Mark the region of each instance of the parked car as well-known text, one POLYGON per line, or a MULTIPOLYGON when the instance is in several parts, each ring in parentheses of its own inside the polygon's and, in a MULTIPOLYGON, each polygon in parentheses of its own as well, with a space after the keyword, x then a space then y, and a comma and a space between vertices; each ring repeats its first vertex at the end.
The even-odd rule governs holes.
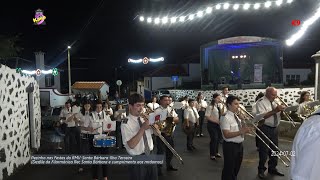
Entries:
POLYGON ((53 127, 53 123, 60 120, 59 119, 59 118, 61 110, 65 107, 63 106, 55 106, 57 107, 52 107, 51 109, 51 107, 46 110, 45 109, 42 113, 41 121, 42 125, 42 128, 51 128, 53 127))

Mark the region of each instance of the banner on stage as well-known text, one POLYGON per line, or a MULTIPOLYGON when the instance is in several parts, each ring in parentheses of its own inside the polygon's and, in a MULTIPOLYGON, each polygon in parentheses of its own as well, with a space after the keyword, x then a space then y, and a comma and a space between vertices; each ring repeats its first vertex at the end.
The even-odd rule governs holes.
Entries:
POLYGON ((263 64, 254 64, 254 82, 257 83, 262 83, 262 72, 263 64))

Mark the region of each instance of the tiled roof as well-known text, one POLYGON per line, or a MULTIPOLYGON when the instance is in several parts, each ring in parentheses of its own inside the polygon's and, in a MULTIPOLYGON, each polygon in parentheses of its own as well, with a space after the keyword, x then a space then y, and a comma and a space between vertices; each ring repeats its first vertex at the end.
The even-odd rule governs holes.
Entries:
POLYGON ((171 64, 167 64, 163 66, 151 71, 144 74, 144 76, 149 77, 163 77, 180 76, 189 76, 188 72, 186 72, 185 67, 184 69, 181 65, 171 64))
POLYGON ((104 81, 88 81, 90 82, 82 81, 78 81, 76 82, 72 85, 73 90, 74 89, 101 89, 104 84, 108 84, 104 81))

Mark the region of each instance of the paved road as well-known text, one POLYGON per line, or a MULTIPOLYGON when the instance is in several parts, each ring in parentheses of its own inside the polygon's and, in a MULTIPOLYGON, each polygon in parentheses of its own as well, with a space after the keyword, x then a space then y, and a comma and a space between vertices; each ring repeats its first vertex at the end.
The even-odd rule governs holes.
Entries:
MULTIPOLYGON (((176 150, 182 157, 185 163, 184 165, 179 165, 175 159, 174 165, 180 169, 176 172, 168 172, 164 171, 164 176, 160 177, 159 180, 207 180, 220 179, 223 165, 223 159, 219 159, 216 161, 209 160, 209 138, 205 127, 205 136, 200 138, 195 138, 194 143, 197 148, 197 151, 191 153, 186 151, 186 137, 181 131, 180 126, 175 130, 177 131, 175 136, 176 150)), ((36 180, 40 179, 49 180, 87 180, 91 179, 90 170, 88 167, 82 174, 77 173, 77 167, 65 165, 27 165, 21 169, 7 180, 36 180)), ((258 154, 255 147, 254 137, 250 136, 246 136, 246 139, 244 143, 244 157, 238 179, 241 180, 253 180, 258 179, 257 174, 258 154)), ((123 180, 128 179, 127 166, 112 166, 108 169, 110 175, 108 179, 113 180, 123 180)), ((278 169, 285 173, 286 177, 281 177, 268 175, 267 179, 272 180, 284 180, 288 179, 289 168, 285 167, 279 160, 278 169)), ((280 140, 280 144, 279 147, 283 150, 291 150, 291 142, 287 140, 280 140)), ((48 146, 44 145, 41 153, 57 153, 52 151, 48 146)), ((114 153, 123 154, 124 150, 120 151, 114 153)), ((220 148, 220 153, 222 154, 221 146, 220 148)))

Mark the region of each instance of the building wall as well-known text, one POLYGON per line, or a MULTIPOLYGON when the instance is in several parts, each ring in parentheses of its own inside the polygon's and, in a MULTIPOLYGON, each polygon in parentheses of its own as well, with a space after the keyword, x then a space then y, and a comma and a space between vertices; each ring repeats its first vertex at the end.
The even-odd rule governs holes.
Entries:
MULTIPOLYGON (((163 88, 170 88, 174 87, 174 83, 171 78, 172 77, 152 77, 152 89, 150 90, 157 90, 163 88)), ((179 79, 177 83, 177 86, 180 86, 182 82, 182 80, 184 77, 179 78, 179 79)))
POLYGON ((186 68, 187 72, 189 72, 189 76, 183 77, 182 78, 182 82, 200 82, 201 80, 201 73, 200 64, 198 63, 199 64, 193 63, 195 64, 186 64, 182 65, 186 68))
POLYGON ((14 172, 15 168, 26 164, 30 160, 31 148, 37 149, 40 147, 41 129, 41 121, 40 98, 39 86, 36 80, 32 77, 20 76, 15 70, 1 64, 0 65, 0 163, 0 180, 7 177, 14 172), (33 82, 33 90, 29 94, 27 91, 27 87, 33 82), (30 103, 30 107, 28 107, 28 97, 30 103))
MULTIPOLYGON (((284 89, 278 89, 278 93, 279 97, 283 99, 289 106, 294 105, 298 105, 297 100, 300 96, 301 91, 306 91, 310 92, 312 98, 314 98, 314 88, 301 88, 303 89, 297 88, 286 88, 284 89)), ((265 93, 265 89, 249 89, 245 90, 232 90, 228 93, 240 97, 241 101, 242 104, 246 106, 252 106, 255 101, 256 96, 261 92, 265 93)), ((191 98, 195 99, 198 93, 201 92, 205 98, 208 103, 210 103, 212 98, 213 93, 221 93, 221 91, 210 91, 190 90, 169 90, 171 94, 177 98, 179 98, 183 97, 187 95, 191 98)))
POLYGON ((143 96, 144 96, 144 82, 142 81, 137 81, 137 93, 143 96))
POLYGON ((311 69, 283 69, 283 78, 285 83, 288 83, 288 80, 292 79, 296 79, 297 80, 298 78, 298 82, 301 82, 307 80, 308 76, 311 72, 311 69), (288 76, 290 77, 287 77, 288 76))

